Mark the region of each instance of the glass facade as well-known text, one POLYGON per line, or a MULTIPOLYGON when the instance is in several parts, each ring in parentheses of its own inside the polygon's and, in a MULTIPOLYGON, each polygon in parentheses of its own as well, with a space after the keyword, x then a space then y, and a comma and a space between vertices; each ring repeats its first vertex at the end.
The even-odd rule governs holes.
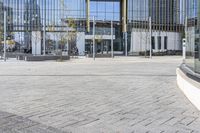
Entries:
MULTIPOLYGON (((96 23, 95 28, 96 35, 98 35, 97 44, 97 49, 96 47, 97 53, 102 53, 104 52, 109 53, 107 52, 111 50, 111 40, 109 39, 103 39, 104 37, 104 35, 110 36, 111 34, 111 20, 113 23, 113 32, 115 36, 114 42, 114 50, 117 51, 123 51, 123 48, 121 34, 120 22, 121 12, 120 7, 121 1, 119 0, 108 0, 110 1, 104 0, 90 0, 90 18, 91 20, 94 15, 96 23)), ((86 40, 86 51, 92 52, 92 40, 86 40)), ((93 30, 93 27, 91 26, 90 30, 91 31, 86 34, 92 34, 93 30)))
POLYGON ((178 28, 182 28, 177 24, 183 24, 184 22, 184 16, 183 16, 185 5, 183 1, 185 0, 128 0, 128 16, 129 24, 139 28, 138 22, 138 20, 140 24, 142 21, 144 25, 145 23, 145 22, 149 21, 149 17, 151 17, 151 20, 153 25, 153 29, 158 30, 174 30, 178 28))
MULTIPOLYGON (((155 37, 156 39, 157 50, 160 50, 160 43, 158 38, 159 34, 163 33, 162 38, 162 49, 164 49, 164 45, 166 45, 167 41, 164 42, 166 36, 172 32, 177 33, 183 33, 184 31, 184 18, 185 4, 184 0, 128 0, 128 32, 129 36, 128 40, 130 46, 131 44, 131 35, 134 31, 135 32, 142 35, 139 37, 141 38, 139 42, 142 42, 147 41, 145 42, 148 46, 149 37, 150 23, 150 18, 151 20, 151 26, 152 32, 158 33, 158 36, 155 37)), ((175 36, 178 34, 175 34, 174 38, 172 37, 168 37, 169 40, 172 40, 177 41, 177 38, 179 38, 179 36, 175 36)), ((142 47, 141 45, 141 50, 139 51, 142 51, 142 47)), ((147 51, 150 48, 146 48, 147 51)), ((129 50, 132 51, 134 50, 129 50)))
POLYGON ((85 1, 83 0, 75 0, 77 1, 71 0, 1 0, 2 5, 7 8, 11 9, 7 11, 8 13, 13 12, 12 16, 8 16, 13 18, 13 22, 15 29, 14 28, 15 31, 19 30, 20 31, 29 30, 38 30, 37 28, 42 26, 43 24, 44 26, 44 20, 46 20, 46 25, 47 27, 53 25, 57 26, 57 28, 60 24, 62 19, 67 17, 78 18, 85 18, 85 1))
POLYGON ((91 0, 90 5, 90 15, 92 16, 96 16, 96 20, 98 20, 103 21, 101 20, 108 21, 120 21, 120 0, 114 0, 110 1, 104 0, 91 0))
MULTIPOLYGON (((73 30, 69 28, 69 21, 72 20, 75 26, 73 27, 76 32, 83 32, 87 35, 92 35, 92 30, 93 25, 92 17, 94 16, 96 21, 95 28, 95 34, 100 36, 107 35, 111 36, 111 21, 113 21, 113 29, 115 37, 114 42, 114 49, 117 51, 122 51, 123 49, 121 38, 121 27, 120 23, 121 19, 120 11, 120 0, 90 0, 89 5, 90 9, 87 9, 87 0, 0 0, 0 2, 1 26, 3 25, 3 11, 6 10, 7 14, 7 30, 8 34, 12 35, 11 41, 13 39, 18 50, 31 50, 33 41, 33 36, 34 32, 41 32, 40 38, 42 44, 44 39, 43 32, 46 32, 46 36, 45 38, 47 45, 47 49, 55 50, 59 48, 59 43, 62 39, 58 35, 65 32, 73 30), (87 10, 89 10, 90 28, 89 32, 87 29, 87 10)), ((110 39, 102 38, 104 39, 97 39, 97 45, 101 45, 107 52, 110 51, 110 39)), ((90 48, 91 50, 92 39, 86 39, 85 43, 87 52, 90 48)), ((1 27, 1 34, 3 33, 3 27, 1 27)), ((96 47, 102 47, 98 46, 96 47)))
MULTIPOLYGON (((7 16, 7 32, 8 36, 12 35, 12 38, 8 38, 14 40, 15 44, 15 48, 18 50, 26 50, 30 51, 32 47, 33 33, 39 31, 40 35, 39 37, 42 44, 43 35, 44 30, 47 34, 45 39, 47 44, 54 49, 59 47, 59 41, 61 41, 61 37, 58 37, 57 33, 66 32, 67 25, 64 20, 74 20, 76 27, 77 31, 85 31, 86 23, 85 24, 86 8, 86 4, 85 0, 75 0, 77 1, 71 0, 0 0, 0 5, 1 23, 3 26, 3 11, 6 10, 7 16), (51 41, 51 44, 47 43, 51 41)), ((3 30, 1 27, 1 37, 3 30)), ((1 39, 2 41, 2 36, 1 39)))
MULTIPOLYGON (((140 43, 144 41, 146 45, 152 44, 152 50, 181 50, 180 46, 176 46, 177 43, 181 44, 181 38, 186 37, 188 38, 187 57, 187 63, 191 68, 195 68, 194 61, 198 49, 197 45, 188 45, 190 44, 198 44, 198 38, 194 39, 198 32, 198 26, 197 22, 198 10, 197 4, 198 0, 0 0, 0 26, 1 44, 3 39, 3 11, 6 10, 7 14, 7 40, 14 42, 16 50, 23 52, 24 49, 29 51, 33 45, 34 34, 37 32, 41 33, 38 38, 41 40, 41 46, 43 49, 44 38, 45 40, 47 51, 54 51, 60 48, 63 41, 63 37, 69 38, 67 32, 80 32, 84 33, 85 37, 84 43, 85 47, 85 51, 91 52, 92 48, 92 41, 91 37, 93 30, 93 23, 92 18, 95 17, 95 34, 97 35, 96 42, 96 52, 102 53, 106 52, 107 54, 111 49, 111 21, 113 22, 114 42, 114 50, 123 52, 127 49, 125 48, 126 40, 126 30, 127 28, 127 34, 128 51, 131 51, 132 42, 136 41, 137 48, 138 46, 141 52, 143 47, 140 43), (152 37, 149 36, 150 26, 150 17, 151 19, 151 26, 152 32, 156 32, 157 36, 153 35, 152 37), (184 34, 185 20, 187 15, 187 28, 185 28, 187 34, 184 34), (133 32, 140 36, 136 39, 133 39, 133 32), (149 40, 152 40, 150 44, 149 40)), ((71 40, 67 43, 75 45, 78 41, 76 37, 75 41, 71 40)), ((151 49, 145 46, 145 50, 149 50, 151 49)), ((2 44, 0 46, 2 51, 2 44)))
POLYGON ((200 52, 200 38, 199 34, 200 16, 200 8, 199 10, 200 1, 196 0, 188 0, 187 2, 186 13, 187 17, 185 29, 186 43, 186 60, 185 62, 188 67, 195 72, 200 73, 200 56, 199 58, 200 52))

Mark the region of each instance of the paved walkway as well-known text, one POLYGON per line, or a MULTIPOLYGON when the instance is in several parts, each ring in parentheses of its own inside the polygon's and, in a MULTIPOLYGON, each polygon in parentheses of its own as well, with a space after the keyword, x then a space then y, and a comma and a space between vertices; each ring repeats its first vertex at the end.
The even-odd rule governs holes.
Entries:
POLYGON ((12 132, 16 133, 33 132, 55 132, 90 133, 133 133, 142 132, 162 133, 166 132, 173 133, 196 133, 200 132, 200 112, 187 100, 183 94, 177 87, 175 70, 181 61, 181 57, 154 57, 152 60, 138 57, 120 57, 113 59, 97 59, 95 62, 91 59, 79 59, 66 62, 20 62, 10 61, 6 63, 0 62, 0 132, 12 132))
POLYGON ((0 133, 56 133, 65 133, 55 128, 49 126, 43 125, 40 123, 32 121, 28 119, 21 117, 23 116, 18 116, 14 114, 12 114, 5 112, 0 112, 0 133))

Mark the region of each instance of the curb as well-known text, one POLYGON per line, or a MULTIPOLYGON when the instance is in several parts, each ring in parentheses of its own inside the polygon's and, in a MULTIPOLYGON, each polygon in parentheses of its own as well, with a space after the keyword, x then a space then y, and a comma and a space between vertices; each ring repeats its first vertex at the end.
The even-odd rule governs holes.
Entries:
POLYGON ((198 110, 200 110, 200 83, 190 78, 185 74, 184 74, 180 68, 177 68, 176 72, 177 76, 177 81, 178 87, 182 90, 185 95, 198 110))

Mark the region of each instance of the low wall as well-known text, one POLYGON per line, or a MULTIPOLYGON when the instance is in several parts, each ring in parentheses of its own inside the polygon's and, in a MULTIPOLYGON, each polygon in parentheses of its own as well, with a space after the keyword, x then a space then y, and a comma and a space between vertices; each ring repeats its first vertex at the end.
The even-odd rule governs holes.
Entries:
POLYGON ((20 58, 25 60, 26 61, 40 61, 55 60, 60 60, 60 59, 64 60, 68 60, 71 58, 68 56, 64 56, 60 57, 62 56, 51 55, 48 55, 44 56, 28 56, 20 57, 20 58))
MULTIPOLYGON (((96 53, 95 58, 111 58, 111 54, 97 54, 96 53)), ((93 54, 89 54, 88 57, 91 58, 93 57, 93 54)))
POLYGON ((183 92, 189 100, 190 100, 193 105, 197 107, 197 109, 199 109, 200 111, 200 83, 190 78, 179 68, 176 70, 177 76, 177 82, 178 86, 183 92))

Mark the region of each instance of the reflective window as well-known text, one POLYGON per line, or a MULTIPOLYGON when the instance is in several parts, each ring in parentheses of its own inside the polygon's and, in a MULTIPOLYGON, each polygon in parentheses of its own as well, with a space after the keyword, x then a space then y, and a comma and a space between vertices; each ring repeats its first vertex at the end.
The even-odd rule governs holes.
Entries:
POLYGON ((161 36, 159 36, 157 37, 158 45, 158 50, 161 50, 161 45, 162 47, 161 42, 161 36))
POLYGON ((120 0, 106 1, 108 0, 92 0, 90 3, 90 9, 91 7, 90 12, 91 16, 95 16, 96 20, 103 20, 108 21, 112 20, 115 21, 119 21, 120 19, 120 0))
POLYGON ((199 57, 197 56, 198 52, 198 38, 195 37, 195 31, 196 33, 198 32, 197 27, 197 10, 198 4, 197 0, 186 0, 186 9, 187 15, 186 13, 187 19, 186 21, 187 25, 185 31, 186 31, 185 35, 186 39, 186 65, 190 68, 195 71, 195 58, 199 57))
POLYGON ((155 49, 155 37, 151 37, 151 42, 152 44, 151 45, 152 49, 155 49))
POLYGON ((166 50, 168 47, 168 37, 166 35, 164 38, 164 49, 166 50))

